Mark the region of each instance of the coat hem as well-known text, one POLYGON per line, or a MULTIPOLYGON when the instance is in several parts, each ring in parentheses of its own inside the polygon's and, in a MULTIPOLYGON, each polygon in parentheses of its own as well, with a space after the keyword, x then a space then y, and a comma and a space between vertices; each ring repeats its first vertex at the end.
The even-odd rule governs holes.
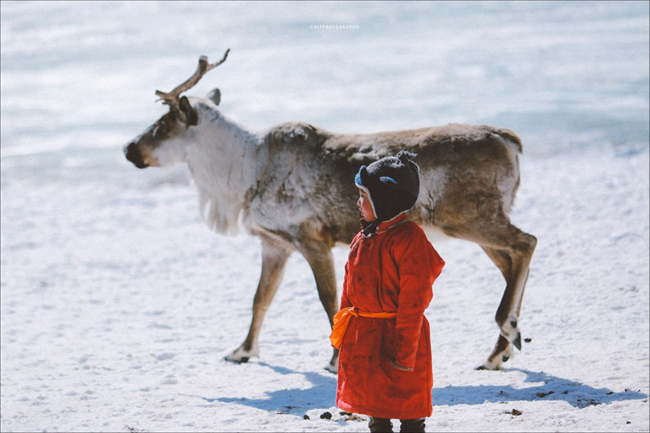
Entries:
POLYGON ((350 405, 343 402, 337 402, 337 406, 338 408, 347 412, 361 414, 376 418, 395 419, 410 419, 427 418, 432 416, 433 408, 431 405, 428 413, 426 410, 400 413, 389 410, 382 410, 367 408, 366 407, 350 405))

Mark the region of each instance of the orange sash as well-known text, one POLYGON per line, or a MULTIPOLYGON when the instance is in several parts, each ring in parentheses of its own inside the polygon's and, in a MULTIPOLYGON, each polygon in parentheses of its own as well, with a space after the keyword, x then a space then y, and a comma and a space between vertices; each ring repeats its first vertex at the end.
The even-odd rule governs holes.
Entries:
POLYGON ((385 318, 391 318, 396 317, 397 313, 393 312, 381 312, 377 313, 363 312, 359 311, 357 307, 349 307, 340 310, 333 318, 333 330, 330 336, 331 343, 334 348, 339 349, 344 335, 352 316, 356 317, 385 318))

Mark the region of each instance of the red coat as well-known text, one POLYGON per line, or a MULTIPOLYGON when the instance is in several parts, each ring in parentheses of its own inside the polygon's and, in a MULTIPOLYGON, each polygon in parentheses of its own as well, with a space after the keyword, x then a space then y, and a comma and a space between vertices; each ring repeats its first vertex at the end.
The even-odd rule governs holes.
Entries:
POLYGON ((396 318, 352 317, 341 342, 336 403, 340 409, 350 412, 365 414, 373 417, 395 419, 411 419, 429 417, 432 413, 432 388, 433 384, 429 324, 424 313, 432 298, 432 285, 444 266, 444 262, 430 243, 421 228, 415 223, 407 221, 405 214, 380 225, 376 237, 364 237, 361 232, 353 240, 346 268, 340 308, 356 307, 363 312, 397 312, 396 318), (397 368, 393 363, 412 371, 397 368))

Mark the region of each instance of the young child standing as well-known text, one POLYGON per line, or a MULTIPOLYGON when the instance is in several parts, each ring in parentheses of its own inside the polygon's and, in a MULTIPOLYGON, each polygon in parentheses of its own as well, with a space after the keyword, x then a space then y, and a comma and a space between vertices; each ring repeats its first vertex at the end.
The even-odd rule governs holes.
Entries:
POLYGON ((419 166, 412 160, 416 155, 402 150, 397 156, 384 158, 360 169, 354 180, 361 193, 358 203, 361 212, 363 229, 353 240, 346 266, 340 310, 334 319, 334 327, 331 337, 332 345, 340 349, 336 403, 341 410, 370 415, 370 432, 392 432, 391 419, 400 419, 402 432, 424 432, 424 419, 432 414, 432 388, 433 382, 429 325, 424 313, 432 298, 432 285, 444 266, 444 262, 416 223, 407 221, 405 213, 415 205, 419 192, 419 166))

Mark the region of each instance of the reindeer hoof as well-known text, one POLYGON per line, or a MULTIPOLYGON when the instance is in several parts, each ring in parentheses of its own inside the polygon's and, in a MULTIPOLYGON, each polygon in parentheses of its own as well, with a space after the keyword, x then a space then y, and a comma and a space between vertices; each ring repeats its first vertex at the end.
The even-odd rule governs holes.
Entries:
MULTIPOLYGON (((502 362, 505 362, 514 357, 514 351, 513 347, 514 343, 512 344, 501 334, 493 351, 485 363, 480 366, 477 370, 500 370, 502 362)), ((520 338, 518 338, 518 339, 520 343, 520 338)))
POLYGON ((230 356, 225 356, 223 359, 226 361, 238 364, 246 363, 248 362, 250 358, 248 357, 242 357, 238 359, 233 358, 230 356))
POLYGON ((482 364, 477 367, 475 367, 475 370, 480 371, 484 370, 489 371, 496 371, 501 370, 501 362, 489 361, 489 359, 486 363, 482 364))
POLYGON ((512 342, 512 343, 517 349, 521 351, 522 347, 521 336, 520 332, 519 334, 518 332, 515 338, 512 342))
POLYGON ((225 360, 231 362, 239 364, 243 363, 247 363, 251 358, 255 357, 259 357, 259 351, 256 347, 251 350, 246 350, 241 346, 232 353, 224 357, 225 360))
POLYGON ((338 372, 338 367, 339 353, 338 349, 334 349, 333 355, 330 361, 324 368, 326 370, 336 375, 338 372))

